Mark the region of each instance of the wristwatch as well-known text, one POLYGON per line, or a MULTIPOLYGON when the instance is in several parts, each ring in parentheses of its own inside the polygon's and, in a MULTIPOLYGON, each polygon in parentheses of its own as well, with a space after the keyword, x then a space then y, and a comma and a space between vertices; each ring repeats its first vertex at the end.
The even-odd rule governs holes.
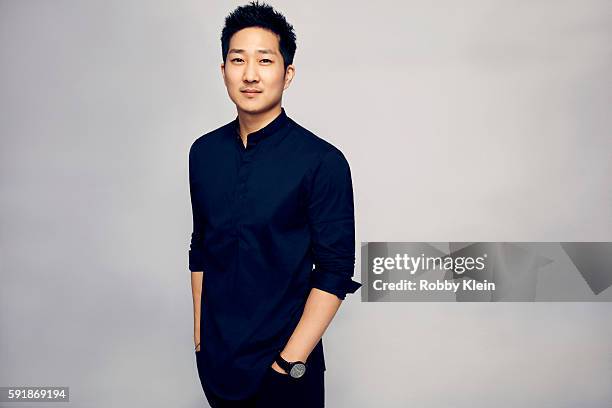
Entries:
POLYGON ((306 370, 306 363, 301 361, 289 362, 284 359, 279 352, 275 360, 278 365, 292 377, 297 379, 301 377, 305 374, 306 370))

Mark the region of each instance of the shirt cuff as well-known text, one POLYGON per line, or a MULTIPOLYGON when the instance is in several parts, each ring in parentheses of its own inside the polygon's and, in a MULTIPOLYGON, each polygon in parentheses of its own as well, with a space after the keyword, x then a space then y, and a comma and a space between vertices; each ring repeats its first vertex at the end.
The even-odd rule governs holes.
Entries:
POLYGON ((324 274, 320 270, 314 269, 312 273, 311 283, 311 287, 319 289, 335 295, 341 300, 345 299, 346 294, 353 293, 362 286, 362 284, 353 280, 348 276, 325 272, 324 274))
POLYGON ((204 267, 203 256, 202 252, 199 250, 191 249, 193 250, 189 250, 189 270, 192 272, 197 272, 204 271, 204 267))

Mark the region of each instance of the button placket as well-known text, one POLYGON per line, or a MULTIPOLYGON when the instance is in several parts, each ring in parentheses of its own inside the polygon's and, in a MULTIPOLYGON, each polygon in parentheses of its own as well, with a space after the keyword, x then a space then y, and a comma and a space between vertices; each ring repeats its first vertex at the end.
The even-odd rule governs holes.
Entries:
POLYGON ((249 143, 246 148, 241 152, 240 165, 238 172, 237 183, 235 197, 234 230, 237 237, 239 235, 239 231, 242 225, 242 220, 244 216, 246 207, 245 204, 248 192, 248 181, 252 167, 252 163, 257 150, 255 144, 249 143))
POLYGON ((245 157, 243 157, 238 176, 238 184, 237 189, 238 197, 241 201, 246 197, 247 189, 248 191, 247 184, 248 174, 249 174, 251 167, 252 158, 251 153, 253 152, 245 153, 245 157))

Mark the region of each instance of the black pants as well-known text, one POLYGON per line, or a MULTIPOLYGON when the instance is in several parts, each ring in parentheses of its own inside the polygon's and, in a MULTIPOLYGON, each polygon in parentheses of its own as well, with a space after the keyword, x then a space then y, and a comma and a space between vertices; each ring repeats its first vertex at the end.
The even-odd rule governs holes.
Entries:
POLYGON ((204 392, 211 408, 274 408, 278 407, 305 408, 320 408, 324 407, 324 371, 314 367, 298 379, 291 378, 289 375, 280 373, 269 367, 262 382, 260 387, 254 395, 245 400, 224 400, 215 395, 208 389, 202 383, 204 392))

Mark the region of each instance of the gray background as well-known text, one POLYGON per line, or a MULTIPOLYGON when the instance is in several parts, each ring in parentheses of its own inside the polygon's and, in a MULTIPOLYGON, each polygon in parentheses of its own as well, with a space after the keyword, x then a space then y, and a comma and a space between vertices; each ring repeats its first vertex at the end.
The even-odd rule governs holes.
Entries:
MULTIPOLYGON (((187 149, 198 136, 233 119, 236 113, 221 80, 220 32, 224 16, 240 2, 183 1, 0 1, 0 127, 1 211, 0 246, 0 385, 70 385, 72 407, 206 407, 195 368, 192 338, 192 312, 187 253, 191 222, 187 177, 187 149)), ((612 241, 611 175, 612 5, 609 1, 565 1, 273 2, 294 25, 298 36, 295 79, 283 102, 289 116, 341 149, 350 161, 354 181, 358 241, 612 241)), ((612 403, 612 306, 608 303, 395 303, 361 303, 358 295, 348 296, 324 337, 327 360, 326 394, 329 407, 609 407, 612 403)))

